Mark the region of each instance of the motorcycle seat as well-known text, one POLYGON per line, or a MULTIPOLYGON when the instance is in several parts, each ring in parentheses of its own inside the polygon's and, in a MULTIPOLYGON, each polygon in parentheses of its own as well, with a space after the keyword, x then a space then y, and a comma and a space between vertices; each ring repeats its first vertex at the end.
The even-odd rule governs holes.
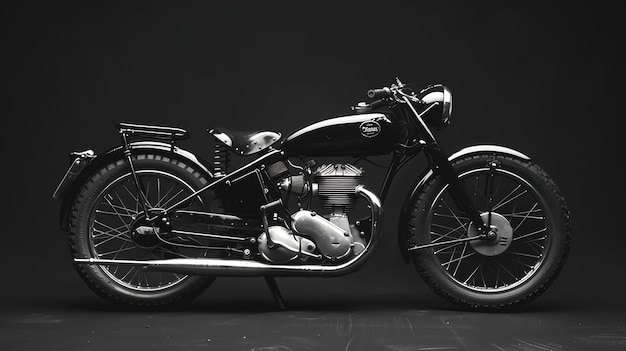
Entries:
POLYGON ((268 148, 281 138, 281 134, 273 131, 256 131, 252 132, 240 131, 233 131, 223 128, 213 128, 206 131, 222 143, 226 145, 237 154, 242 155, 250 155, 268 148))

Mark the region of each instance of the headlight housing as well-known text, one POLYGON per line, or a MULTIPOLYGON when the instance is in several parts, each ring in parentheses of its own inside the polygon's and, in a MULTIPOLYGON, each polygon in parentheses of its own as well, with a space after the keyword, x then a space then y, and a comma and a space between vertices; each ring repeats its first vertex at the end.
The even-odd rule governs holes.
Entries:
POLYGON ((452 94, 449 88, 443 85, 432 85, 422 90, 418 95, 419 99, 424 103, 422 111, 420 113, 425 122, 438 130, 445 128, 450 122, 452 111, 452 94))

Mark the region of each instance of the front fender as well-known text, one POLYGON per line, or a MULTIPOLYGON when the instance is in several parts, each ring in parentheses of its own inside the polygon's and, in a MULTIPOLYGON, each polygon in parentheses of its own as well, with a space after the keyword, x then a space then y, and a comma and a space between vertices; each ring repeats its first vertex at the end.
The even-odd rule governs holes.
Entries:
MULTIPOLYGON (((407 264, 410 259, 408 248, 409 242, 408 238, 410 234, 408 226, 412 209, 423 186, 436 174, 432 169, 428 169, 412 187, 412 189, 405 201, 400 216, 398 231, 398 242, 401 254, 407 264)), ((453 163, 457 160, 468 156, 486 153, 491 153, 495 155, 504 155, 530 161, 530 157, 516 150, 507 147, 495 145, 474 145, 462 149, 454 153, 448 157, 448 161, 453 163)))
MULTIPOLYGON (((125 159, 124 150, 123 146, 118 146, 94 157, 75 177, 72 182, 64 187, 64 192, 60 194, 55 194, 57 199, 62 201, 60 212, 60 226, 63 231, 68 231, 69 214, 71 210, 72 203, 81 186, 94 172, 115 160, 125 159)), ((152 152, 159 155, 174 157, 184 160, 206 176, 212 178, 213 176, 206 163, 199 159, 192 153, 186 150, 168 143, 153 141, 136 141, 129 144, 132 153, 138 150, 152 152)))

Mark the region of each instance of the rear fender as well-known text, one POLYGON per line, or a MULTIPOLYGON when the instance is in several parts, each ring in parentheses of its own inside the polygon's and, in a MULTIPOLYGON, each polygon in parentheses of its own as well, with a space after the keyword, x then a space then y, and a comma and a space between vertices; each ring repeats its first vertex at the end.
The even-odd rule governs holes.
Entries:
MULTIPOLYGON (((419 180, 413 186, 411 191, 405 201, 400 216, 398 231, 398 242, 401 254, 407 264, 410 259, 408 248, 409 242, 409 222, 413 207, 422 189, 427 182, 437 174, 430 169, 423 173, 419 180)), ((474 145, 462 149, 448 157, 448 161, 452 163, 458 160, 469 156, 487 153, 508 156, 525 160, 530 160, 530 157, 518 151, 507 147, 495 145, 474 145)))
MULTIPOLYGON (((69 216, 74 199, 82 184, 96 171, 108 164, 116 160, 125 159, 124 150, 123 146, 118 146, 94 157, 75 177, 71 183, 66 186, 63 194, 55 194, 57 199, 62 200, 59 223, 62 230, 69 231, 69 216)), ((193 153, 168 143, 152 141, 138 141, 129 143, 133 155, 139 150, 145 152, 150 152, 158 155, 172 157, 184 160, 206 176, 212 178, 213 176, 206 163, 197 158, 193 153)))

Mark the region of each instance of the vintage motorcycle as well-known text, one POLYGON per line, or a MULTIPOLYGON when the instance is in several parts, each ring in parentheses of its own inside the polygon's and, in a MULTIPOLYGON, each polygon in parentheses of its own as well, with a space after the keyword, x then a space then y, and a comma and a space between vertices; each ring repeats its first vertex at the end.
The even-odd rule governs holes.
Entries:
POLYGON ((411 259, 420 274, 437 294, 467 309, 500 310, 518 306, 539 296, 553 282, 566 260, 571 240, 570 216, 564 198, 551 178, 525 154, 503 146, 474 145, 447 156, 431 131, 448 126, 452 110, 452 92, 444 85, 408 86, 397 79, 392 86, 368 91, 369 103, 362 102, 353 107, 353 114, 320 121, 296 131, 281 140, 281 134, 273 131, 241 132, 220 128, 207 130, 217 141, 209 163, 175 144, 190 135, 181 128, 123 123, 117 124, 122 145, 97 155, 91 150, 71 153, 71 165, 52 197, 62 200, 60 219, 62 229, 67 232, 75 269, 92 290, 109 301, 141 306, 154 306, 185 302, 197 296, 219 276, 264 276, 280 308, 285 306, 274 276, 337 276, 353 272, 371 257, 383 238, 382 205, 397 171, 422 151, 430 165, 413 183, 399 216, 398 237, 400 252, 408 264, 411 259), (363 169, 354 165, 376 155, 389 155, 389 163, 378 195, 362 184, 363 169), (316 159, 341 156, 350 161, 318 164, 316 159), (251 158, 231 171, 233 155, 251 158))

